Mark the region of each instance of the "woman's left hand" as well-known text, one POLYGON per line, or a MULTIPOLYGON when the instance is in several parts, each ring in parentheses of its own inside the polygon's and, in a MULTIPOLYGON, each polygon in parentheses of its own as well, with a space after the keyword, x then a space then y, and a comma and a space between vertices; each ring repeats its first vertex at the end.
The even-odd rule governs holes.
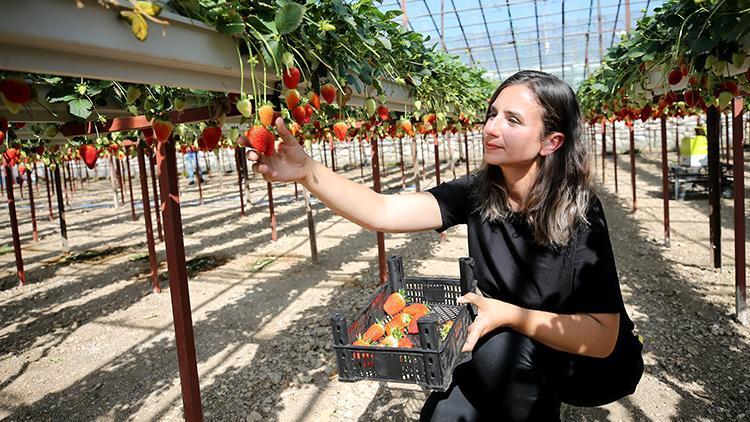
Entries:
POLYGON ((458 303, 463 304, 469 303, 474 305, 478 308, 477 316, 474 321, 468 328, 467 338, 462 350, 464 352, 468 352, 472 351, 478 340, 488 333, 498 328, 510 326, 516 321, 520 308, 512 304, 495 299, 483 297, 473 293, 469 293, 457 299, 458 303))

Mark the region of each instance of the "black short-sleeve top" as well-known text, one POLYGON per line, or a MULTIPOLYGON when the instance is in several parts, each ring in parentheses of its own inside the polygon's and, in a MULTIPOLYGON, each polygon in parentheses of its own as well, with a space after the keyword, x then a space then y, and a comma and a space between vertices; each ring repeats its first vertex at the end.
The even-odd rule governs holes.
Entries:
POLYGON ((482 219, 472 195, 472 183, 477 176, 471 175, 442 184, 428 190, 438 201, 443 222, 439 232, 458 224, 467 224, 469 252, 475 263, 474 270, 479 288, 484 295, 511 303, 525 308, 565 314, 586 313, 620 313, 620 334, 632 332, 633 325, 624 308, 615 261, 602 205, 598 198, 593 198, 587 214, 588 227, 580 227, 566 247, 558 248, 540 246, 533 240, 531 227, 521 218, 510 217, 501 222, 489 222, 482 219))

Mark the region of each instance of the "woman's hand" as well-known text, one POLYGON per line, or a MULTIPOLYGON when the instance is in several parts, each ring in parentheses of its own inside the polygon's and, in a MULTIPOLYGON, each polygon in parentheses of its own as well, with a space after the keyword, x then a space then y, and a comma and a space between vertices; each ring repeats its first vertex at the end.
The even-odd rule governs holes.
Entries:
POLYGON ((510 326, 516 321, 521 308, 512 304, 495 299, 483 297, 473 293, 469 293, 457 299, 458 303, 463 304, 474 304, 478 309, 477 316, 473 323, 468 327, 468 331, 467 338, 462 350, 464 352, 468 352, 472 351, 478 340, 488 333, 498 328, 510 326))
POLYGON ((272 182, 276 181, 287 182, 304 182, 309 174, 308 165, 311 159, 307 154, 296 138, 290 133, 285 124, 283 118, 279 117, 276 121, 276 125, 278 132, 283 141, 276 145, 275 152, 272 156, 262 156, 254 150, 248 151, 248 159, 255 162, 252 166, 253 171, 261 174, 267 182, 272 182))

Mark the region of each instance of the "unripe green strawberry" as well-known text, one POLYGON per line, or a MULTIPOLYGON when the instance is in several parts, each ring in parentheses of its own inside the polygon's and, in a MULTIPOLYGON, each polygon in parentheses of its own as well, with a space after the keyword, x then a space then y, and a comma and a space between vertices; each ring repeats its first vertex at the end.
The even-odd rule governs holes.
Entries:
POLYGON ((129 85, 127 89, 127 93, 126 104, 129 105, 133 104, 133 103, 141 97, 142 93, 141 89, 136 85, 129 85))
POLYGON ((186 103, 184 99, 182 98, 177 98, 176 100, 175 98, 173 105, 175 110, 179 112, 183 111, 185 107, 186 103))
POLYGON ((238 101, 236 106, 238 110, 243 117, 248 118, 252 115, 252 103, 247 99, 243 99, 239 101, 238 101))
POLYGON ((368 117, 370 117, 375 113, 377 105, 374 99, 370 98, 368 98, 365 102, 364 104, 367 116, 368 117))

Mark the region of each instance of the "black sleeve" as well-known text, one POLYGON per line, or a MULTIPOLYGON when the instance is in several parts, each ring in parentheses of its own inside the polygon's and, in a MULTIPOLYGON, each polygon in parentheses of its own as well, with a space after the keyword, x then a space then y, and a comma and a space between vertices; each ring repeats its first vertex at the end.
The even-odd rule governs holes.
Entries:
POLYGON ((442 232, 451 227, 460 224, 465 224, 471 207, 471 186, 472 176, 466 176, 442 184, 426 190, 435 197, 439 205, 442 219, 442 226, 435 231, 442 232))
POLYGON ((581 231, 578 236, 575 254, 573 281, 573 305, 576 312, 597 313, 619 313, 624 308, 615 261, 607 225, 601 202, 595 197, 587 215, 590 225, 587 229, 581 231))

